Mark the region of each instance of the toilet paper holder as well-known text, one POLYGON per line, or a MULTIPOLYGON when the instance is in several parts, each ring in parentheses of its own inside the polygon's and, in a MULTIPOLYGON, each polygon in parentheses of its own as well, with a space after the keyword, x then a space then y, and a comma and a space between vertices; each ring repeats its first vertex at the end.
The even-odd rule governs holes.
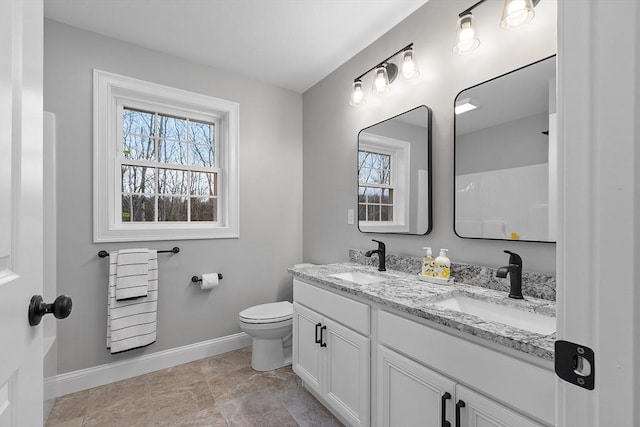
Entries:
MULTIPOLYGON (((191 279, 191 282, 195 283, 202 282, 202 278, 198 278, 200 277, 194 275, 191 279)), ((223 275, 220 273, 218 273, 218 279, 221 280, 223 279, 223 275)))

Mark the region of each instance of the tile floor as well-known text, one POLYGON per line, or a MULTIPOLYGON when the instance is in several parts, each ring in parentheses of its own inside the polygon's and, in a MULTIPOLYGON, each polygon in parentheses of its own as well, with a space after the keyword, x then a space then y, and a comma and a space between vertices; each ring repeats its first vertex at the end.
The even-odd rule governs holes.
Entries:
POLYGON ((342 426, 340 422, 327 411, 302 385, 301 381, 289 367, 267 372, 255 372, 250 368, 251 347, 220 355, 64 396, 56 400, 46 427, 115 426, 257 426, 261 427, 316 426, 342 426))

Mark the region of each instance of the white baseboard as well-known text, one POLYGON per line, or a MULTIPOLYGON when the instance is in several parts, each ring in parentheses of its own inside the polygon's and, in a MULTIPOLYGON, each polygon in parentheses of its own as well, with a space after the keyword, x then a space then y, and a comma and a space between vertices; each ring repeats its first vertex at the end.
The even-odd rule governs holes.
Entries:
POLYGON ((56 397, 99 386, 193 361, 249 346, 252 344, 252 338, 242 331, 236 334, 149 354, 142 355, 126 360, 61 374, 54 377, 46 378, 44 382, 45 398, 56 397))

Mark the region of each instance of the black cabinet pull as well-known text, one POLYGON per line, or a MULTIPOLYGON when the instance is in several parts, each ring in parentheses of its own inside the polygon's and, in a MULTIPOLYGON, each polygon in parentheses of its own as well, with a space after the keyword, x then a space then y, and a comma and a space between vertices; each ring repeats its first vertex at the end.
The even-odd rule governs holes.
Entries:
POLYGON ((326 347, 327 345, 323 340, 323 331, 326 330, 327 327, 326 326, 322 326, 320 329, 320 346, 322 347, 326 347))
POLYGON ((321 323, 317 323, 315 326, 315 342, 316 344, 320 344, 321 342, 322 337, 321 336, 321 332, 319 335, 319 328, 320 328, 322 324, 321 323))
POLYGON ((441 427, 449 427, 451 426, 450 422, 446 420, 446 401, 450 399, 451 399, 451 395, 449 392, 445 392, 441 397, 441 427))
POLYGON ((456 402, 456 406, 455 415, 456 419, 455 423, 456 427, 460 427, 461 423, 461 420, 460 409, 466 406, 466 403, 462 400, 458 400, 457 404, 456 402))

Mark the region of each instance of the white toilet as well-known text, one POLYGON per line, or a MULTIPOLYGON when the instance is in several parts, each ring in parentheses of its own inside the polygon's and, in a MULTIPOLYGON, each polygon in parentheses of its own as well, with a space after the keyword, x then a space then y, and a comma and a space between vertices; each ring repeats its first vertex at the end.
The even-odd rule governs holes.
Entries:
MULTIPOLYGON (((240 329, 253 338, 251 367, 257 371, 268 371, 291 365, 292 343, 293 305, 287 301, 263 304, 247 308, 239 313, 240 329)), ((312 264, 297 264, 296 268, 312 266, 312 264)))
POLYGON ((280 368, 291 364, 291 349, 293 306, 290 302, 284 301, 253 306, 242 311, 239 315, 240 326, 243 331, 253 338, 251 367, 257 371, 267 371, 280 368))

